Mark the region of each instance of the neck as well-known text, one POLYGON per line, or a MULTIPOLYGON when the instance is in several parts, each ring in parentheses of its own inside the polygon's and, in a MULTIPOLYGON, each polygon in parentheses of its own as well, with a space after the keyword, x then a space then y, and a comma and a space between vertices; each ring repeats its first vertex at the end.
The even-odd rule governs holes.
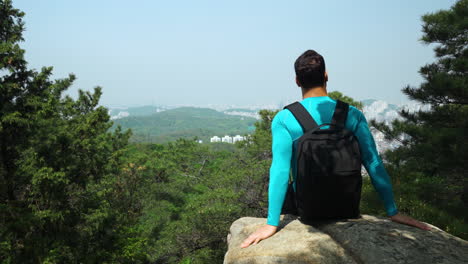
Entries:
POLYGON ((327 96, 327 94, 326 87, 320 86, 316 86, 318 87, 313 87, 309 89, 306 91, 303 90, 305 89, 302 89, 302 93, 303 99, 310 97, 327 96))

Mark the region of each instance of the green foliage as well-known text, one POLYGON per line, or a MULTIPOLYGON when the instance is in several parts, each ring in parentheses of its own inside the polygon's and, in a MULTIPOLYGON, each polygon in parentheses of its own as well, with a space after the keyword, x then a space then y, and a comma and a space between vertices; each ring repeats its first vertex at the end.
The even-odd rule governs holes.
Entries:
MULTIPOLYGON (((45 67, 39 72, 27 69, 23 51, 18 44, 22 39, 24 13, 13 8, 9 0, 0 0, 0 70, 4 73, 0 78, 0 261, 4 263, 221 263, 227 249, 226 236, 233 221, 244 216, 266 217, 269 176, 271 161, 271 122, 277 111, 261 110, 253 132, 247 140, 233 144, 198 144, 194 139, 179 139, 163 144, 128 144, 132 133, 129 129, 124 133, 121 126, 113 127, 107 109, 98 105, 102 90, 97 86, 93 93, 80 91, 77 101, 61 94, 73 84, 74 75, 58 80, 50 80, 53 68, 45 67)), ((442 43, 436 52, 441 55, 439 65, 428 67, 426 82, 418 89, 411 88, 405 91, 416 99, 432 104, 432 111, 404 115, 407 120, 394 122, 392 127, 374 123, 392 139, 404 133, 410 137, 402 139, 405 145, 385 155, 400 211, 436 225, 458 236, 467 237, 465 189, 463 185, 466 155, 466 98, 458 96, 466 90, 466 75, 458 67, 466 62, 466 47, 460 45, 466 25, 458 20, 466 14, 466 1, 459 1, 452 10, 425 16, 425 40, 442 43)), ((240 120, 227 120, 222 113, 193 108, 190 117, 184 117, 183 109, 170 111, 154 125, 154 129, 177 129, 189 120, 204 123, 201 127, 189 125, 190 130, 167 137, 181 137, 194 131, 209 126, 224 130, 240 120), (207 114, 212 123, 200 122, 207 114)), ((383 216, 382 203, 366 177, 363 186, 362 212, 383 216)), ((362 104, 338 92, 328 94, 360 108, 362 104)), ((252 122, 246 118, 239 131, 252 122)))
POLYGON ((233 178, 228 174, 220 173, 220 169, 226 169, 222 164, 234 153, 230 152, 213 152, 208 146, 196 143, 190 140, 181 139, 164 145, 133 145, 128 149, 127 156, 134 161, 133 167, 143 168, 136 172, 140 179, 147 178, 146 188, 138 188, 141 195, 142 212, 140 219, 135 228, 140 231, 139 235, 143 251, 151 262, 177 263, 184 259, 197 259, 194 263, 199 263, 199 258, 209 253, 209 258, 222 258, 226 248, 225 234, 230 223, 240 215, 241 207, 239 201, 240 193, 235 191, 233 178), (141 156, 138 160, 131 158, 136 155, 141 156))
MULTIPOLYGON (((392 176, 392 181, 395 198, 398 208, 401 213, 407 214, 415 218, 432 224, 452 234, 466 239, 468 232, 468 226, 464 218, 459 215, 465 210, 465 206, 460 200, 454 199, 450 199, 451 193, 459 191, 462 186, 446 186, 443 180, 438 177, 429 177, 417 172, 406 172, 399 168, 394 168, 391 164, 387 164, 387 168, 392 176)), ((376 192, 371 184, 369 177, 365 177, 363 183, 361 205, 361 211, 367 214, 378 215, 384 217, 387 216, 382 209, 382 203, 376 192)))
POLYGON ((206 145, 208 145, 212 151, 217 151, 215 152, 224 151, 228 151, 232 152, 236 150, 236 144, 233 144, 225 142, 215 142, 211 143, 206 143, 206 145))
MULTIPOLYGON (((236 149, 213 149, 211 145, 199 144, 192 140, 180 139, 163 145, 155 144, 133 144, 128 146, 123 156, 130 168, 141 168, 132 171, 127 166, 124 171, 131 172, 140 184, 135 184, 139 195, 131 204, 138 203, 141 207, 139 217, 131 229, 133 233, 124 235, 132 240, 122 241, 122 247, 127 248, 125 255, 119 258, 119 262, 144 263, 148 261, 154 263, 218 263, 222 261, 227 248, 226 235, 232 222, 240 217, 248 215, 266 218, 268 179, 268 172, 271 160, 271 134, 270 125, 275 112, 261 111, 261 120, 256 123, 256 129, 249 142, 239 142, 236 149)), ((114 200, 123 202, 131 198, 116 196, 114 200)), ((129 178, 128 174, 124 179, 129 178)))
POLYGON ((74 100, 68 96, 61 98, 62 93, 72 85, 75 76, 53 81, 49 79, 53 71, 51 67, 45 67, 39 72, 27 69, 22 50, 18 44, 22 39, 23 25, 22 21, 23 13, 13 8, 10 1, 0 1, 0 35, 2 42, 0 49, 0 69, 3 74, 0 78, 0 243, 0 258, 8 263, 49 263, 94 262, 109 259, 109 255, 116 249, 113 244, 107 242, 117 238, 112 231, 118 225, 115 219, 117 213, 109 204, 109 200, 103 199, 110 190, 106 188, 106 183, 119 173, 120 151, 127 143, 131 132, 122 133, 120 127, 113 133, 106 132, 112 124, 105 108, 97 106, 101 93, 101 87, 95 87, 94 93, 79 91, 79 98, 74 100))
POLYGON ((197 137, 207 143, 212 136, 236 135, 237 134, 243 135, 251 132, 250 128, 254 125, 255 119, 250 117, 236 116, 225 114, 212 109, 191 107, 179 107, 150 115, 142 116, 131 116, 115 120, 114 128, 118 125, 125 129, 130 128, 135 135, 130 138, 130 142, 135 143, 149 142, 162 143, 173 141, 179 138, 188 138, 197 137))
POLYGON ((244 141, 240 142, 237 146, 244 147, 251 156, 261 160, 267 159, 271 159, 271 146, 272 142, 271 131, 271 123, 274 117, 279 111, 264 110, 260 110, 259 113, 260 117, 259 121, 255 122, 255 133, 254 133, 244 141))
POLYGON ((468 179, 467 175, 468 167, 468 128, 468 80, 466 72, 468 61, 467 35, 468 25, 466 18, 468 14, 468 0, 460 0, 449 10, 443 10, 423 16, 423 34, 422 41, 428 44, 437 44, 434 49, 437 61, 424 66, 419 70, 425 81, 418 87, 406 87, 401 90, 410 98, 431 107, 426 111, 410 112, 406 110, 399 111, 404 120, 394 120, 391 126, 371 120, 372 125, 386 134, 387 139, 399 139, 403 144, 398 149, 386 153, 386 159, 402 173, 416 177, 420 182, 410 184, 407 188, 412 188, 407 193, 418 194, 410 196, 416 200, 416 204, 424 205, 424 209, 402 205, 429 222, 440 223, 446 230, 464 238, 468 237, 466 224, 461 224, 468 220, 468 179))
POLYGON ((328 96, 335 100, 339 100, 338 99, 351 105, 354 106, 360 110, 362 110, 363 106, 362 102, 356 101, 352 98, 344 95, 340 92, 338 91, 334 91, 332 92, 327 93, 328 96))

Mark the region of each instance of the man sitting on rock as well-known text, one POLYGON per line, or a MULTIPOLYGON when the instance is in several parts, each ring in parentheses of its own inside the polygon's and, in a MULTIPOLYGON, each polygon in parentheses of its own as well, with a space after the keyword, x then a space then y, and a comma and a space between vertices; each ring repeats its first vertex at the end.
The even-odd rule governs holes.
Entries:
MULTIPOLYGON (((287 109, 278 112, 272 121, 272 148, 273 158, 270 170, 269 199, 267 223, 261 227, 244 240, 240 247, 245 248, 271 236, 276 233, 279 224, 280 216, 287 189, 291 164, 295 162, 293 151, 293 146, 303 134, 302 128, 291 112, 287 109)), ((383 201, 387 214, 392 221, 416 227, 425 230, 430 230, 429 226, 399 212, 394 201, 390 178, 377 151, 374 139, 369 129, 367 121, 362 112, 355 107, 350 105, 346 123, 346 128, 353 132, 358 140, 363 164, 371 178, 374 187, 383 201)), ((301 87, 303 99, 300 103, 306 108, 318 125, 330 122, 337 102, 327 95, 327 87, 328 75, 325 69, 325 63, 323 57, 313 50, 307 50, 295 62, 296 84, 301 87)), ((295 180, 295 171, 293 175, 295 180)))

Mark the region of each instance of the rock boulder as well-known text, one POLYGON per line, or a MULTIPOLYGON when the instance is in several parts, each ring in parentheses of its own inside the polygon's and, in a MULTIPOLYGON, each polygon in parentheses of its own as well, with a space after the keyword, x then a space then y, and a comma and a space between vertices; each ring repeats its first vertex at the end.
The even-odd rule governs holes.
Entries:
POLYGON ((303 264, 307 263, 336 264, 356 263, 363 264, 371 263, 390 264, 400 263, 423 264, 449 264, 468 263, 468 242, 464 240, 449 234, 430 224, 433 230, 427 231, 393 222, 388 219, 367 215, 363 215, 358 219, 339 220, 313 223, 309 225, 301 223, 297 217, 290 215, 281 215, 281 223, 276 234, 267 239, 246 248, 239 248, 242 241, 258 228, 266 223, 266 218, 243 217, 233 222, 228 235, 228 251, 225 255, 224 264, 253 264, 276 263, 303 264))

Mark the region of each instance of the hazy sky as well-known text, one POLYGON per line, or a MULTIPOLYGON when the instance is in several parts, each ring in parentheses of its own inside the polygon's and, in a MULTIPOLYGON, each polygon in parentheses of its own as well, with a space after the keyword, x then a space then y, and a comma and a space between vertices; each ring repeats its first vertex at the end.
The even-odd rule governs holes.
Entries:
POLYGON ((26 24, 25 41, 21 46, 26 49, 26 57, 32 68, 39 69, 43 66, 54 66, 54 78, 62 78, 74 72, 78 79, 66 93, 76 99, 79 89, 92 91, 98 85, 104 89, 100 104, 106 106, 160 104, 236 104, 241 105, 279 103, 300 99, 300 89, 295 85, 293 62, 306 49, 314 49, 324 56, 329 76, 328 91, 338 90, 356 99, 381 99, 395 104, 409 101, 400 90, 407 84, 418 85, 422 80, 418 72, 420 67, 434 60, 432 47, 421 43, 421 15, 451 7, 456 0, 330 1, 253 1, 204 1, 155 1, 86 0, 74 1, 52 0, 13 0, 14 6, 24 11, 26 24))

